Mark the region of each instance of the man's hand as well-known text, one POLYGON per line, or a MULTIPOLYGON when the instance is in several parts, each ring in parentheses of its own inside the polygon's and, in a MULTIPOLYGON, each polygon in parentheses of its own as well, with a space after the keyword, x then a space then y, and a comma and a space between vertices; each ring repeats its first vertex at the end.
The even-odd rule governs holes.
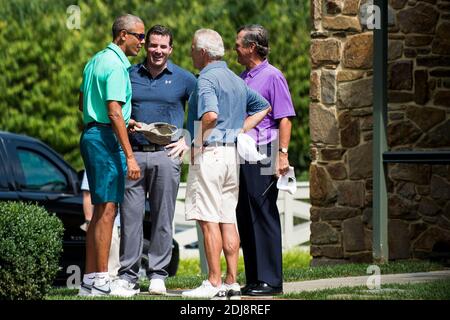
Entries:
MULTIPOLYGON (((279 120, 279 146, 281 147, 288 148, 290 139, 292 123, 289 117, 286 117, 279 120)), ((288 155, 287 153, 278 152, 277 170, 276 173, 277 176, 281 175, 283 176, 287 174, 289 170, 289 166, 288 155)))
POLYGON ((128 179, 132 180, 136 180, 139 179, 140 175, 140 168, 137 163, 136 159, 133 157, 127 159, 127 173, 128 179))
POLYGON ((187 150, 189 149, 186 143, 184 138, 182 137, 176 142, 174 142, 166 146, 167 149, 170 149, 168 156, 172 157, 174 159, 177 157, 183 158, 184 155, 187 150))
POLYGON ((288 155, 284 153, 279 152, 278 154, 277 167, 276 173, 277 177, 286 175, 288 173, 289 169, 289 164, 288 155))
POLYGON ((142 124, 133 119, 130 119, 128 125, 127 129, 128 129, 129 132, 134 133, 137 131, 135 129, 136 127, 141 128, 142 126, 142 124))
POLYGON ((127 177, 131 180, 137 180, 140 176, 140 169, 133 154, 131 146, 129 142, 126 125, 122 113, 122 103, 117 101, 108 101, 107 105, 108 107, 108 116, 110 120, 113 130, 121 145, 126 158, 127 170, 127 177))

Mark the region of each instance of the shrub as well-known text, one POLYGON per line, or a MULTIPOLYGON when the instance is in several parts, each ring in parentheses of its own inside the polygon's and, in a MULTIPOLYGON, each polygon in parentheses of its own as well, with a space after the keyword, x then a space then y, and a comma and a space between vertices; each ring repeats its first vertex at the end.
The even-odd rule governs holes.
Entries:
POLYGON ((0 206, 0 299, 8 300, 23 299, 42 299, 49 290, 59 268, 59 256, 62 251, 63 224, 54 214, 49 214, 45 209, 37 205, 20 202, 2 202, 0 206))

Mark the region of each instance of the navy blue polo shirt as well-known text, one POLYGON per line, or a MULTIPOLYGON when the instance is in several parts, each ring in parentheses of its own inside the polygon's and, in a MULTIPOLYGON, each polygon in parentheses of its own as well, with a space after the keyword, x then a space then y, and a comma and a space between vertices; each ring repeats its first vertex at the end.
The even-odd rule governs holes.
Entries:
MULTIPOLYGON (((188 71, 176 65, 169 60, 166 67, 157 77, 153 78, 145 66, 145 62, 138 64, 132 66, 129 71, 132 89, 131 109, 131 118, 139 122, 149 123, 160 122, 165 122, 176 126, 177 128, 182 129, 185 116, 185 106, 188 99, 196 84, 196 79, 194 75, 188 71)), ((140 133, 130 134, 130 141, 132 145, 140 145, 149 144, 148 140, 140 133)), ((179 136, 178 134, 173 140, 177 140, 179 136)))

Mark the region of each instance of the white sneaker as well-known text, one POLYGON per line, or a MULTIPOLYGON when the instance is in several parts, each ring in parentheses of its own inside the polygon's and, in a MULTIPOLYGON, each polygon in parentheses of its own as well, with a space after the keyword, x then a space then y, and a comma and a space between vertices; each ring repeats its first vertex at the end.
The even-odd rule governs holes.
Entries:
POLYGON ((150 280, 149 290, 149 294, 156 295, 164 295, 167 293, 164 280, 162 279, 156 278, 150 280))
POLYGON ((225 283, 224 285, 227 295, 227 299, 232 300, 240 300, 241 298, 241 289, 239 284, 238 283, 228 284, 225 283))
POLYGON ((94 281, 91 292, 91 296, 105 296, 110 295, 111 291, 110 286, 110 281, 108 280, 104 280, 101 282, 94 281))
POLYGON ((90 296, 92 291, 92 285, 84 284, 86 283, 82 282, 79 289, 78 296, 90 296))
POLYGON ((182 296, 184 297, 191 298, 207 298, 215 300, 225 300, 226 298, 226 291, 224 286, 222 285, 218 287, 214 287, 209 281, 210 280, 206 280, 202 282, 202 285, 192 290, 190 290, 182 292, 182 296))
POLYGON ((111 295, 115 296, 126 297, 131 297, 140 293, 140 288, 138 283, 133 283, 124 279, 120 279, 115 280, 111 285, 111 295))

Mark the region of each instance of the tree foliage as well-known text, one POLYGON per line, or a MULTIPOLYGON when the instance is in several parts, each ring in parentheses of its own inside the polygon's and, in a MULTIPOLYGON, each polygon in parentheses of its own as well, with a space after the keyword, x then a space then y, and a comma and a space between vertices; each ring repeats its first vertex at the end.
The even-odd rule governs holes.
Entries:
MULTIPOLYGON (((269 60, 285 74, 289 84, 297 114, 293 122, 290 157, 291 163, 300 171, 306 170, 309 160, 308 104, 309 80, 309 0, 153 0, 149 1, 139 0, 0 0, 0 74, 0 90, 2 97, 0 101, 0 129, 29 135, 41 139, 59 152, 76 168, 81 169, 82 165, 78 144, 82 128, 81 115, 77 107, 79 89, 83 67, 91 56, 111 42, 111 26, 115 17, 125 13, 130 13, 140 16, 146 24, 146 29, 155 24, 164 24, 174 31, 174 47, 172 61, 195 73, 190 56, 190 46, 193 33, 200 27, 216 29, 223 37, 226 48, 225 60, 237 74, 244 70, 237 62, 234 44, 236 29, 243 24, 258 23, 269 29, 271 49, 269 60), (71 14, 66 11, 70 5, 78 5, 80 9, 80 29, 68 29, 66 23, 71 14)), ((138 57, 130 59, 132 63, 140 62, 144 57, 143 49, 138 57)))

